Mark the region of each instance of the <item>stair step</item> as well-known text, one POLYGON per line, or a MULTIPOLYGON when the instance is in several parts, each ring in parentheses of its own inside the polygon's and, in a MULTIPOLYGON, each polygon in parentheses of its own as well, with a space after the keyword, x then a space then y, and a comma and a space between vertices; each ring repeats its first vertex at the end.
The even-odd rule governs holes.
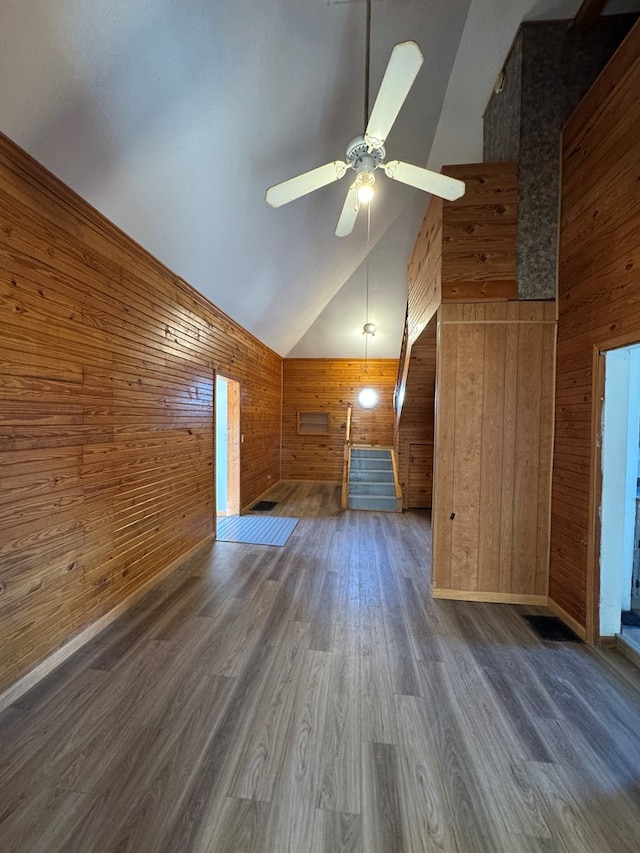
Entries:
POLYGON ((349 485, 349 494, 380 496, 391 496, 395 498, 395 484, 392 479, 386 482, 374 481, 351 481, 349 485))
POLYGON ((394 497, 371 495, 353 495, 349 493, 348 505, 349 509, 381 511, 394 512, 398 511, 398 499, 394 497))
POLYGON ((388 458, 356 457, 355 459, 352 454, 351 463, 351 469, 384 470, 393 470, 392 461, 388 458))
POLYGON ((394 512, 400 511, 400 502, 396 495, 392 455, 391 450, 378 448, 353 448, 351 452, 351 461, 349 483, 348 505, 349 509, 394 512))
POLYGON ((393 471, 391 470, 369 469, 358 469, 352 468, 350 474, 350 482, 394 482, 393 471))

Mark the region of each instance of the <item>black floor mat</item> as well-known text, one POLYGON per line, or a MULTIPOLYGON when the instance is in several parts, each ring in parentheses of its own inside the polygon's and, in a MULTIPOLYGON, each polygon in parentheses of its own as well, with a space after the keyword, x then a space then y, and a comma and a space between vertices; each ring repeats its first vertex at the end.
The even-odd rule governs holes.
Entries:
POLYGON ((633 611, 622 611, 621 618, 622 625, 630 627, 640 627, 640 613, 633 611))
POLYGON ((276 507, 278 502, 271 501, 261 500, 254 505, 251 509, 255 511, 269 511, 276 507))
POLYGON ((583 641, 575 634, 559 619, 553 616, 529 615, 522 616, 530 625, 533 630, 541 639, 546 641, 569 642, 575 642, 580 643, 583 641))

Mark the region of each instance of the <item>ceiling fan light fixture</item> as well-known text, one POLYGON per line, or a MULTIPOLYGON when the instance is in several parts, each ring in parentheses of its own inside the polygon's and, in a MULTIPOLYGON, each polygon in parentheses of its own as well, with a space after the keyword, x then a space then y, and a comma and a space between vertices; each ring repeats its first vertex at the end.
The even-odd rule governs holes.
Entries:
POLYGON ((372 200, 374 193, 373 186, 375 182, 375 174, 371 171, 362 171, 357 175, 356 182, 358 203, 363 204, 367 204, 372 200))

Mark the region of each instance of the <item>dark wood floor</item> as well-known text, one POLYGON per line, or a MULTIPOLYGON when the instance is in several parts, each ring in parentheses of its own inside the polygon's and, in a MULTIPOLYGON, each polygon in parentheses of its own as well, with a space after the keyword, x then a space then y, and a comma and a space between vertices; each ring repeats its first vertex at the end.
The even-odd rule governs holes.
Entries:
POLYGON ((621 853, 640 850, 640 698, 636 671, 624 659, 576 644, 539 642, 515 607, 429 600, 429 530, 427 513, 387 514, 337 511, 337 489, 321 484, 281 484, 268 497, 279 501, 276 513, 303 516, 285 548, 217 543, 205 547, 121 619, 0 717, 0 849, 5 853, 191 853, 262 853, 447 851, 621 853))

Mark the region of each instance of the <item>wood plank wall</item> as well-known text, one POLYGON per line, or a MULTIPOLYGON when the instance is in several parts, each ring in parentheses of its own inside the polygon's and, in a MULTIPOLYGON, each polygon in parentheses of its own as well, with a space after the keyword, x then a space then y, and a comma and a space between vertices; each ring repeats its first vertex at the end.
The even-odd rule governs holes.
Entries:
POLYGON ((392 446, 394 425, 393 395, 398 365, 398 359, 369 359, 366 366, 363 359, 288 359, 284 359, 283 385, 283 419, 282 478, 287 479, 299 479, 340 481, 342 477, 346 408, 349 402, 353 403, 352 424, 352 443, 392 446), (297 435, 297 421, 297 411, 328 412, 330 416, 330 436, 297 435), (380 403, 374 410, 364 410, 358 406, 356 398, 359 391, 366 386, 374 388, 380 396, 380 403))
POLYGON ((407 323, 409 346, 413 345, 442 302, 460 300, 469 301, 517 299, 516 259, 517 255, 517 164, 512 162, 457 165, 443 167, 443 173, 466 182, 466 193, 461 199, 451 202, 432 197, 427 207, 408 267, 408 306, 407 323))
POLYGON ((446 174, 464 181, 466 185, 465 196, 454 202, 444 202, 442 210, 442 301, 516 300, 518 296, 516 269, 517 251, 518 191, 517 164, 513 162, 449 166, 445 167, 446 174))
POLYGON ((593 624, 596 635, 597 577, 590 583, 587 576, 590 557, 590 507, 596 497, 591 490, 592 434, 594 430, 594 402, 592 393, 594 348, 603 350, 640 341, 640 97, 640 24, 637 23, 566 125, 563 140, 563 166, 559 272, 559 311, 551 549, 549 594, 553 602, 581 626, 593 624))
POLYGON ((433 197, 427 208, 408 268, 408 304, 406 330, 408 344, 405 363, 401 365, 398 382, 404 398, 396 432, 396 441, 404 506, 430 506, 431 480, 429 443, 433 441, 434 402, 432 389, 435 382, 435 314, 441 303, 517 300, 516 256, 517 252, 517 163, 502 162, 445 166, 443 172, 466 183, 466 195, 452 203, 433 197), (423 344, 414 356, 413 349, 419 340, 423 344))
POLYGON ((405 398, 399 421, 396 438, 398 462, 398 474, 403 493, 403 504, 404 508, 432 507, 432 487, 434 440, 434 404, 436 369, 436 336, 437 324, 434 316, 412 347, 406 383, 405 398))
POLYGON ((242 382, 242 501, 251 500, 279 478, 281 359, 225 316, 4 137, 0 138, 0 690, 15 681, 71 638, 134 595, 165 568, 214 531, 213 450, 213 379, 216 368, 242 382))
POLYGON ((423 222, 417 237, 407 271, 408 291, 407 316, 406 321, 408 349, 407 359, 410 355, 411 348, 435 313, 442 300, 441 282, 442 268, 442 232, 443 200, 433 195, 427 206, 423 222))
POLYGON ((436 436, 433 518, 433 593, 440 597, 545 604, 547 595, 555 332, 555 303, 528 302, 443 304, 439 311, 436 436))

